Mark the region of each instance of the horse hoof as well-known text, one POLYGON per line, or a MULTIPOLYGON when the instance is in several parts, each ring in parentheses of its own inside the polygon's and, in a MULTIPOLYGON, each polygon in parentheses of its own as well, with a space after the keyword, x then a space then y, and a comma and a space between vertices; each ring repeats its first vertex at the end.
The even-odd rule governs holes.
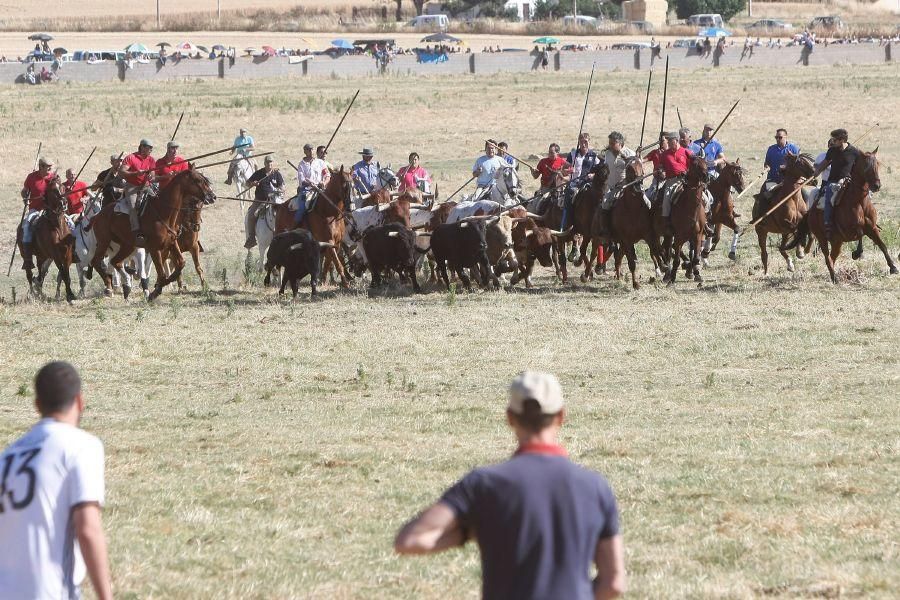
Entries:
POLYGON ((729 259, 733 261, 736 261, 736 253, 733 251, 731 251, 728 256, 729 259))
POLYGON ((701 253, 701 257, 704 259, 708 258, 708 257, 710 254, 710 250, 703 250, 701 253))
POLYGON ((798 259, 802 259, 805 257, 805 253, 801 247, 798 247, 797 252, 797 257, 798 259))
POLYGON ((889 271, 889 274, 894 275, 898 274, 900 272, 896 266, 892 266, 889 271))
POLYGON ((703 258, 702 261, 702 265, 705 267, 709 267, 709 261, 705 258, 703 258))
POLYGON ((861 250, 857 252, 857 250, 854 250, 851 255, 853 260, 859 260, 863 255, 863 251, 861 250))
POLYGON ((126 301, 129 297, 131 292, 131 287, 129 286, 123 286, 122 290, 123 292, 123 297, 126 301))
POLYGON ((584 274, 583 273, 580 277, 580 281, 583 283, 587 283, 588 279, 588 277, 584 274))
POLYGON ((104 296, 107 297, 111 297, 113 296, 113 292, 110 288, 106 288, 104 291, 104 296))
POLYGON ((633 288, 634 290, 638 290, 640 289, 640 285, 637 281, 633 282, 633 288))
POLYGON ((695 274, 694 277, 694 281, 700 283, 702 283, 703 279, 702 278, 699 274, 695 274))

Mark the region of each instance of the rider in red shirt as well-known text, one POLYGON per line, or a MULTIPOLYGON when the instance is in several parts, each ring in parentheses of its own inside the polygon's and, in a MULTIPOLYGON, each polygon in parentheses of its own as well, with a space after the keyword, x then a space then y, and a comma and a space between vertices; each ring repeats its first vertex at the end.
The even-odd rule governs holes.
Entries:
POLYGON ((184 171, 190 168, 189 163, 182 158, 178 153, 180 146, 178 142, 173 140, 167 143, 167 151, 165 155, 156 161, 156 179, 160 183, 160 190, 168 185, 178 172, 184 171))
POLYGON ((44 196, 48 187, 55 177, 55 173, 51 173, 53 166, 53 162, 42 157, 38 160, 38 170, 31 173, 26 177, 21 194, 24 202, 28 207, 22 222, 22 247, 23 269, 34 269, 32 258, 32 243, 33 235, 32 228, 35 220, 45 208, 44 196))
POLYGON ((559 155, 560 149, 559 144, 554 143, 550 144, 547 156, 539 161, 536 169, 531 169, 532 175, 535 179, 540 177, 541 191, 538 193, 550 191, 550 188, 554 187, 554 179, 557 175, 566 174, 571 169, 567 167, 566 159, 559 155))
POLYGON ((123 200, 129 212, 129 219, 136 246, 144 247, 145 240, 141 232, 137 210, 137 204, 145 186, 153 180, 155 176, 156 161, 151 155, 153 143, 146 139, 142 139, 139 144, 138 151, 128 155, 123 161, 120 174, 125 180, 123 200))
POLYGON ((66 180, 64 183, 64 191, 66 195, 68 206, 67 214, 72 215, 80 214, 83 210, 83 199, 88 193, 88 185, 82 181, 75 179, 76 175, 72 169, 66 169, 66 180))

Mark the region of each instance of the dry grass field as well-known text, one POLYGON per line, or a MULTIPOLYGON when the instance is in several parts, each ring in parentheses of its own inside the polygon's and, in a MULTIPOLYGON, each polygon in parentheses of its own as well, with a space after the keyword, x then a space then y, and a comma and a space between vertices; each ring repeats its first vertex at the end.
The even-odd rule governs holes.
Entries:
MULTIPOLYGON (((575 460, 606 473, 619 497, 633 598, 895 597, 900 586, 900 472, 900 354, 897 349, 900 286, 869 243, 863 261, 839 263, 855 283, 827 284, 821 257, 807 257, 791 275, 778 257, 763 278, 753 236, 744 237, 736 264, 717 251, 702 289, 682 279, 674 289, 653 287, 646 257, 639 262, 644 287, 637 292, 611 278, 563 287, 542 270, 536 289, 450 294, 431 286, 419 297, 398 286, 369 299, 363 283, 344 293, 326 285, 321 301, 284 301, 245 274, 239 207, 222 199, 204 212, 203 239, 211 290, 202 294, 192 273, 187 294, 168 289, 156 303, 100 298, 96 281, 75 305, 26 299, 18 260, 11 280, 0 275, 0 445, 14 439, 34 420, 29 379, 43 362, 61 356, 82 370, 89 406, 83 424, 106 443, 108 503, 105 511, 115 588, 120 598, 470 598, 478 596, 479 564, 474 546, 430 558, 398 559, 391 551, 392 535, 402 522, 476 464, 502 460, 514 449, 503 419, 505 385, 521 368, 551 369, 561 377, 571 412, 562 440, 575 460)), ((399 165, 410 150, 417 150, 445 193, 463 182, 486 136, 508 139, 512 151, 528 157, 556 139, 569 148, 576 137, 586 77, 559 73, 473 77, 324 80, 197 81, 0 88, 0 127, 9 148, 0 168, 0 254, 6 262, 21 205, 16 196, 39 140, 60 167, 77 167, 95 144, 100 147, 87 172, 96 174, 109 154, 134 147, 141 136, 167 139, 182 109, 187 112, 179 136, 188 155, 228 145, 241 124, 249 127, 261 148, 295 160, 304 141, 325 142, 357 86, 363 90, 331 152, 333 161, 350 165, 362 144, 374 145, 380 162, 399 165)), ((893 256, 899 251, 900 139, 896 109, 900 67, 889 65, 782 70, 730 69, 670 73, 668 127, 676 126, 675 105, 690 126, 719 120, 738 96, 743 101, 720 135, 728 153, 756 173, 776 127, 785 126, 806 151, 819 153, 831 128, 845 125, 853 137, 879 121, 864 148, 881 147, 883 189, 876 198, 893 256)), ((600 139, 617 128, 636 146, 646 80, 631 72, 598 75, 585 128, 600 139)), ((224 169, 210 173, 224 195, 224 169)), ((659 110, 652 110, 648 130, 659 127, 659 110)), ((750 202, 742 200, 740 210, 748 221, 750 202)))

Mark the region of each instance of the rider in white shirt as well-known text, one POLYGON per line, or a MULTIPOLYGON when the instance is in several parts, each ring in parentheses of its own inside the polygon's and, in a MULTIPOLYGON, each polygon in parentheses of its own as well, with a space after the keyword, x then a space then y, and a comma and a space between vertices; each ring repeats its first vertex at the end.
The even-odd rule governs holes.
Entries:
POLYGON ((79 375, 71 364, 53 361, 40 369, 35 378, 35 403, 42 419, 0 454, 0 548, 0 597, 20 599, 80 599, 79 587, 87 571, 97 597, 101 600, 112 599, 106 544, 99 510, 104 501, 104 450, 101 441, 78 427, 85 406, 79 375))
POLYGON ((485 154, 476 160, 473 167, 473 176, 477 178, 476 183, 476 191, 473 199, 489 198, 491 190, 494 184, 495 173, 500 169, 507 165, 506 161, 502 158, 496 155, 496 143, 492 140, 488 140, 485 144, 485 154))
POLYGON ((295 216, 295 223, 299 225, 302 221, 305 214, 314 208, 316 196, 312 192, 323 188, 330 176, 328 166, 325 161, 313 156, 314 145, 307 143, 303 146, 304 156, 298 163, 297 171, 298 183, 298 206, 295 216))

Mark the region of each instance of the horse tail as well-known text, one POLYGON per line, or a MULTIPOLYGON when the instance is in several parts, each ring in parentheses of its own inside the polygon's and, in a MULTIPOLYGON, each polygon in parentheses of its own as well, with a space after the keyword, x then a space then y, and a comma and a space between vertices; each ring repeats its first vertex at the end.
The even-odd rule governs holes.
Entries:
POLYGON ((808 221, 809 213, 808 211, 801 219, 796 229, 793 234, 793 239, 785 248, 786 251, 791 250, 799 246, 806 246, 810 233, 809 225, 808 221))

